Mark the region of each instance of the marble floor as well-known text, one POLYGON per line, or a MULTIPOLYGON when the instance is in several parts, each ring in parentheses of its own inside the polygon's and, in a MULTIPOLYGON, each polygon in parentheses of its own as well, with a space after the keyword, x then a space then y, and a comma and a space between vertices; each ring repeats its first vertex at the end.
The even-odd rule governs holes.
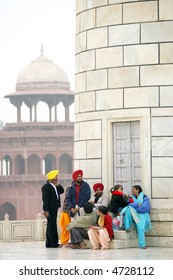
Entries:
POLYGON ((12 242, 10 243, 0 242, 0 260, 173 260, 173 248, 152 247, 148 247, 146 250, 137 248, 116 249, 102 250, 81 249, 59 248, 45 248, 45 242, 12 242))

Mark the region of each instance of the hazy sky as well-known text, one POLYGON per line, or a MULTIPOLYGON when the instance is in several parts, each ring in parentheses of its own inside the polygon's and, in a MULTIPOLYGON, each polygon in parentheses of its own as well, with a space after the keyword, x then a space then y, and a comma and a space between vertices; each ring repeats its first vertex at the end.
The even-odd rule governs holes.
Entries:
POLYGON ((41 44, 43 44, 43 52, 45 56, 64 69, 68 76, 69 81, 71 85, 71 90, 75 91, 74 84, 75 62, 75 10, 76 0, 0 0, 0 119, 4 122, 13 122, 15 117, 16 122, 16 109, 10 102, 8 99, 2 97, 15 91, 17 77, 20 71, 38 57, 41 52, 41 44))

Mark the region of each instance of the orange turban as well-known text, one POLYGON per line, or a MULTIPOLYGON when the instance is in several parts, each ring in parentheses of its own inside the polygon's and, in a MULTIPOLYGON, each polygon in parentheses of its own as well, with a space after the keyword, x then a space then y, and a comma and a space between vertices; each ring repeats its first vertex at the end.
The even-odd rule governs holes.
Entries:
POLYGON ((82 175, 80 176, 83 177, 83 171, 81 170, 77 170, 73 172, 72 177, 74 181, 76 181, 78 176, 78 175, 82 175))
POLYGON ((47 178, 48 180, 52 180, 58 175, 59 171, 60 170, 53 170, 48 173, 47 174, 47 178))
POLYGON ((96 183, 93 185, 93 189, 95 193, 98 188, 102 190, 103 192, 104 186, 102 183, 96 183))

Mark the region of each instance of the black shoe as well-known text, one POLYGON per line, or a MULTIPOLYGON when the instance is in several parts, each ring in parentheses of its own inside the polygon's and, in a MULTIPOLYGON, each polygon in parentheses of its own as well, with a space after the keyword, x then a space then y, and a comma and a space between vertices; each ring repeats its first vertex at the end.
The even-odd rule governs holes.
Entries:
POLYGON ((46 244, 46 248, 57 248, 61 245, 59 244, 52 246, 50 244, 46 244))

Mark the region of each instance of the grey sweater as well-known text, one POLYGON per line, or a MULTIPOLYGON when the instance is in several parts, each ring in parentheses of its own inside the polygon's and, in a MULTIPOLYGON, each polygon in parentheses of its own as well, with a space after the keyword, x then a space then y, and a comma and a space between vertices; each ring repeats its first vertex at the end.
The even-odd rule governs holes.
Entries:
POLYGON ((93 212, 91 213, 85 213, 84 216, 82 216, 77 219, 73 222, 72 222, 68 225, 67 230, 71 230, 70 229, 75 227, 80 228, 82 228, 87 231, 90 226, 97 225, 97 220, 96 216, 93 212))

